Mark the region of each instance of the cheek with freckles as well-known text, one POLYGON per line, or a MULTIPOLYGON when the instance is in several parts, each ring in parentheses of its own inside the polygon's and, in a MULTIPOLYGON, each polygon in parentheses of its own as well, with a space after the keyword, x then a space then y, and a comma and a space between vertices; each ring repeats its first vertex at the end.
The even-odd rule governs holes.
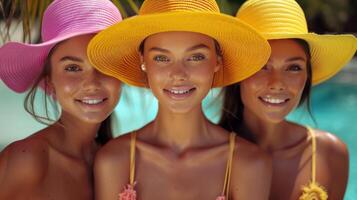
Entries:
POLYGON ((292 77, 288 77, 289 82, 288 87, 289 93, 290 91, 291 95, 292 93, 294 98, 292 100, 294 105, 295 106, 291 108, 292 110, 296 108, 300 102, 303 91, 306 84, 307 78, 307 74, 306 76, 292 77))

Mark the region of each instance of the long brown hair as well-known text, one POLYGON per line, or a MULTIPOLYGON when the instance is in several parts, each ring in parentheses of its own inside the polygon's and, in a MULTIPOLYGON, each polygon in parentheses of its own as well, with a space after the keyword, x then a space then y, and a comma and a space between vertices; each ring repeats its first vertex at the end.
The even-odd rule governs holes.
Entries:
MULTIPOLYGON (((237 84, 230 85, 224 88, 223 95, 224 93, 223 102, 223 106, 222 115, 220 120, 219 125, 228 131, 232 132, 233 131, 237 133, 242 137, 250 141, 254 142, 253 136, 248 134, 249 133, 244 133, 240 130, 244 120, 243 117, 243 113, 244 107, 243 103, 241 99, 240 90, 240 83, 235 83, 237 84)), ((316 123, 311 111, 310 97, 312 82, 311 56, 308 43, 304 40, 300 39, 293 39, 304 49, 307 59, 307 78, 305 86, 299 103, 299 107, 305 106, 309 114, 314 122, 316 123)))
MULTIPOLYGON (((52 57, 53 53, 56 49, 60 43, 59 43, 51 49, 44 63, 43 69, 39 76, 34 83, 25 97, 24 104, 25 109, 34 119, 40 123, 48 126, 56 122, 59 116, 59 109, 56 101, 52 91, 49 86, 49 81, 51 78, 51 65, 50 58, 52 57), (38 93, 42 93, 43 105, 44 105, 45 117, 38 113, 37 108, 35 103, 36 97, 38 93), (50 113, 49 106, 50 104, 54 113, 50 113), (44 91, 39 91, 42 89, 44 91)), ((112 120, 115 114, 113 113, 102 122, 98 131, 97 136, 95 139, 97 143, 103 145, 113 138, 112 129, 112 120)))

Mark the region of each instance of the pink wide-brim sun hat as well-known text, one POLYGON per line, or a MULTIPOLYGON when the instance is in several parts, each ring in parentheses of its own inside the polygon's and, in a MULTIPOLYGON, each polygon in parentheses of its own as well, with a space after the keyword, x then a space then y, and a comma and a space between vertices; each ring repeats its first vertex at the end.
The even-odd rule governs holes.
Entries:
POLYGON ((9 42, 0 48, 0 79, 12 90, 19 93, 24 92, 29 89, 40 75, 42 71, 49 52, 57 43, 77 36, 96 33, 112 25, 121 21, 122 17, 116 6, 109 0, 56 0, 49 5, 45 12, 43 17, 41 33, 43 42, 39 44, 27 44, 15 42, 9 42))

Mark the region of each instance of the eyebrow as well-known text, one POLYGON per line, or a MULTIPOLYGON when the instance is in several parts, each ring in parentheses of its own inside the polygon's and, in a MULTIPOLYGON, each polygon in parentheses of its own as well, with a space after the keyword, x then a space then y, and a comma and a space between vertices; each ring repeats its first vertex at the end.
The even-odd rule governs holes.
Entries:
POLYGON ((210 49, 209 46, 208 46, 204 44, 198 44, 194 46, 187 49, 187 51, 190 51, 203 48, 208 49, 210 49))
POLYGON ((77 57, 69 56, 65 56, 60 59, 61 62, 68 61, 68 60, 71 61, 79 62, 83 62, 83 60, 77 57))
MULTIPOLYGON (((285 62, 298 61, 306 61, 306 59, 302 57, 298 56, 296 57, 292 57, 287 59, 285 62)), ((269 58, 268 62, 271 62, 271 59, 269 58)))
POLYGON ((165 49, 157 47, 153 47, 148 50, 149 51, 158 51, 166 53, 169 53, 169 51, 165 49))
POLYGON ((301 60, 302 61, 306 61, 306 59, 302 57, 293 57, 286 60, 287 61, 297 61, 301 60))
MULTIPOLYGON (((210 49, 207 45, 203 44, 198 44, 196 45, 195 45, 187 49, 186 51, 192 51, 198 49, 204 48, 206 49, 210 49)), ((153 47, 148 50, 150 51, 158 51, 166 53, 167 53, 171 52, 169 50, 158 47, 153 47)))

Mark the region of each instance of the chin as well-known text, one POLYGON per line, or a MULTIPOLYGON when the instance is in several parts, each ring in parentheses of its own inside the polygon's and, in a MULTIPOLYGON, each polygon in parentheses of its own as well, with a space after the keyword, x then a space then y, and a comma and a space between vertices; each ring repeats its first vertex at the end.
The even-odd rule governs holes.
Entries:
POLYGON ((98 124, 103 122, 109 115, 110 114, 106 115, 100 115, 96 114, 94 115, 90 115, 82 116, 80 117, 81 121, 86 122, 84 123, 94 124, 98 124))
POLYGON ((197 105, 194 104, 196 103, 191 103, 187 101, 177 102, 165 102, 161 104, 160 105, 160 100, 159 102, 159 110, 165 111, 166 112, 174 114, 184 114, 189 113, 193 111, 197 105))
POLYGON ((186 114, 192 111, 194 109, 190 108, 180 107, 176 107, 174 108, 169 108, 169 111, 174 114, 186 114))
POLYGON ((264 121, 266 121, 270 123, 277 124, 285 120, 285 117, 288 116, 282 113, 267 113, 269 114, 265 114, 264 119, 264 121))

